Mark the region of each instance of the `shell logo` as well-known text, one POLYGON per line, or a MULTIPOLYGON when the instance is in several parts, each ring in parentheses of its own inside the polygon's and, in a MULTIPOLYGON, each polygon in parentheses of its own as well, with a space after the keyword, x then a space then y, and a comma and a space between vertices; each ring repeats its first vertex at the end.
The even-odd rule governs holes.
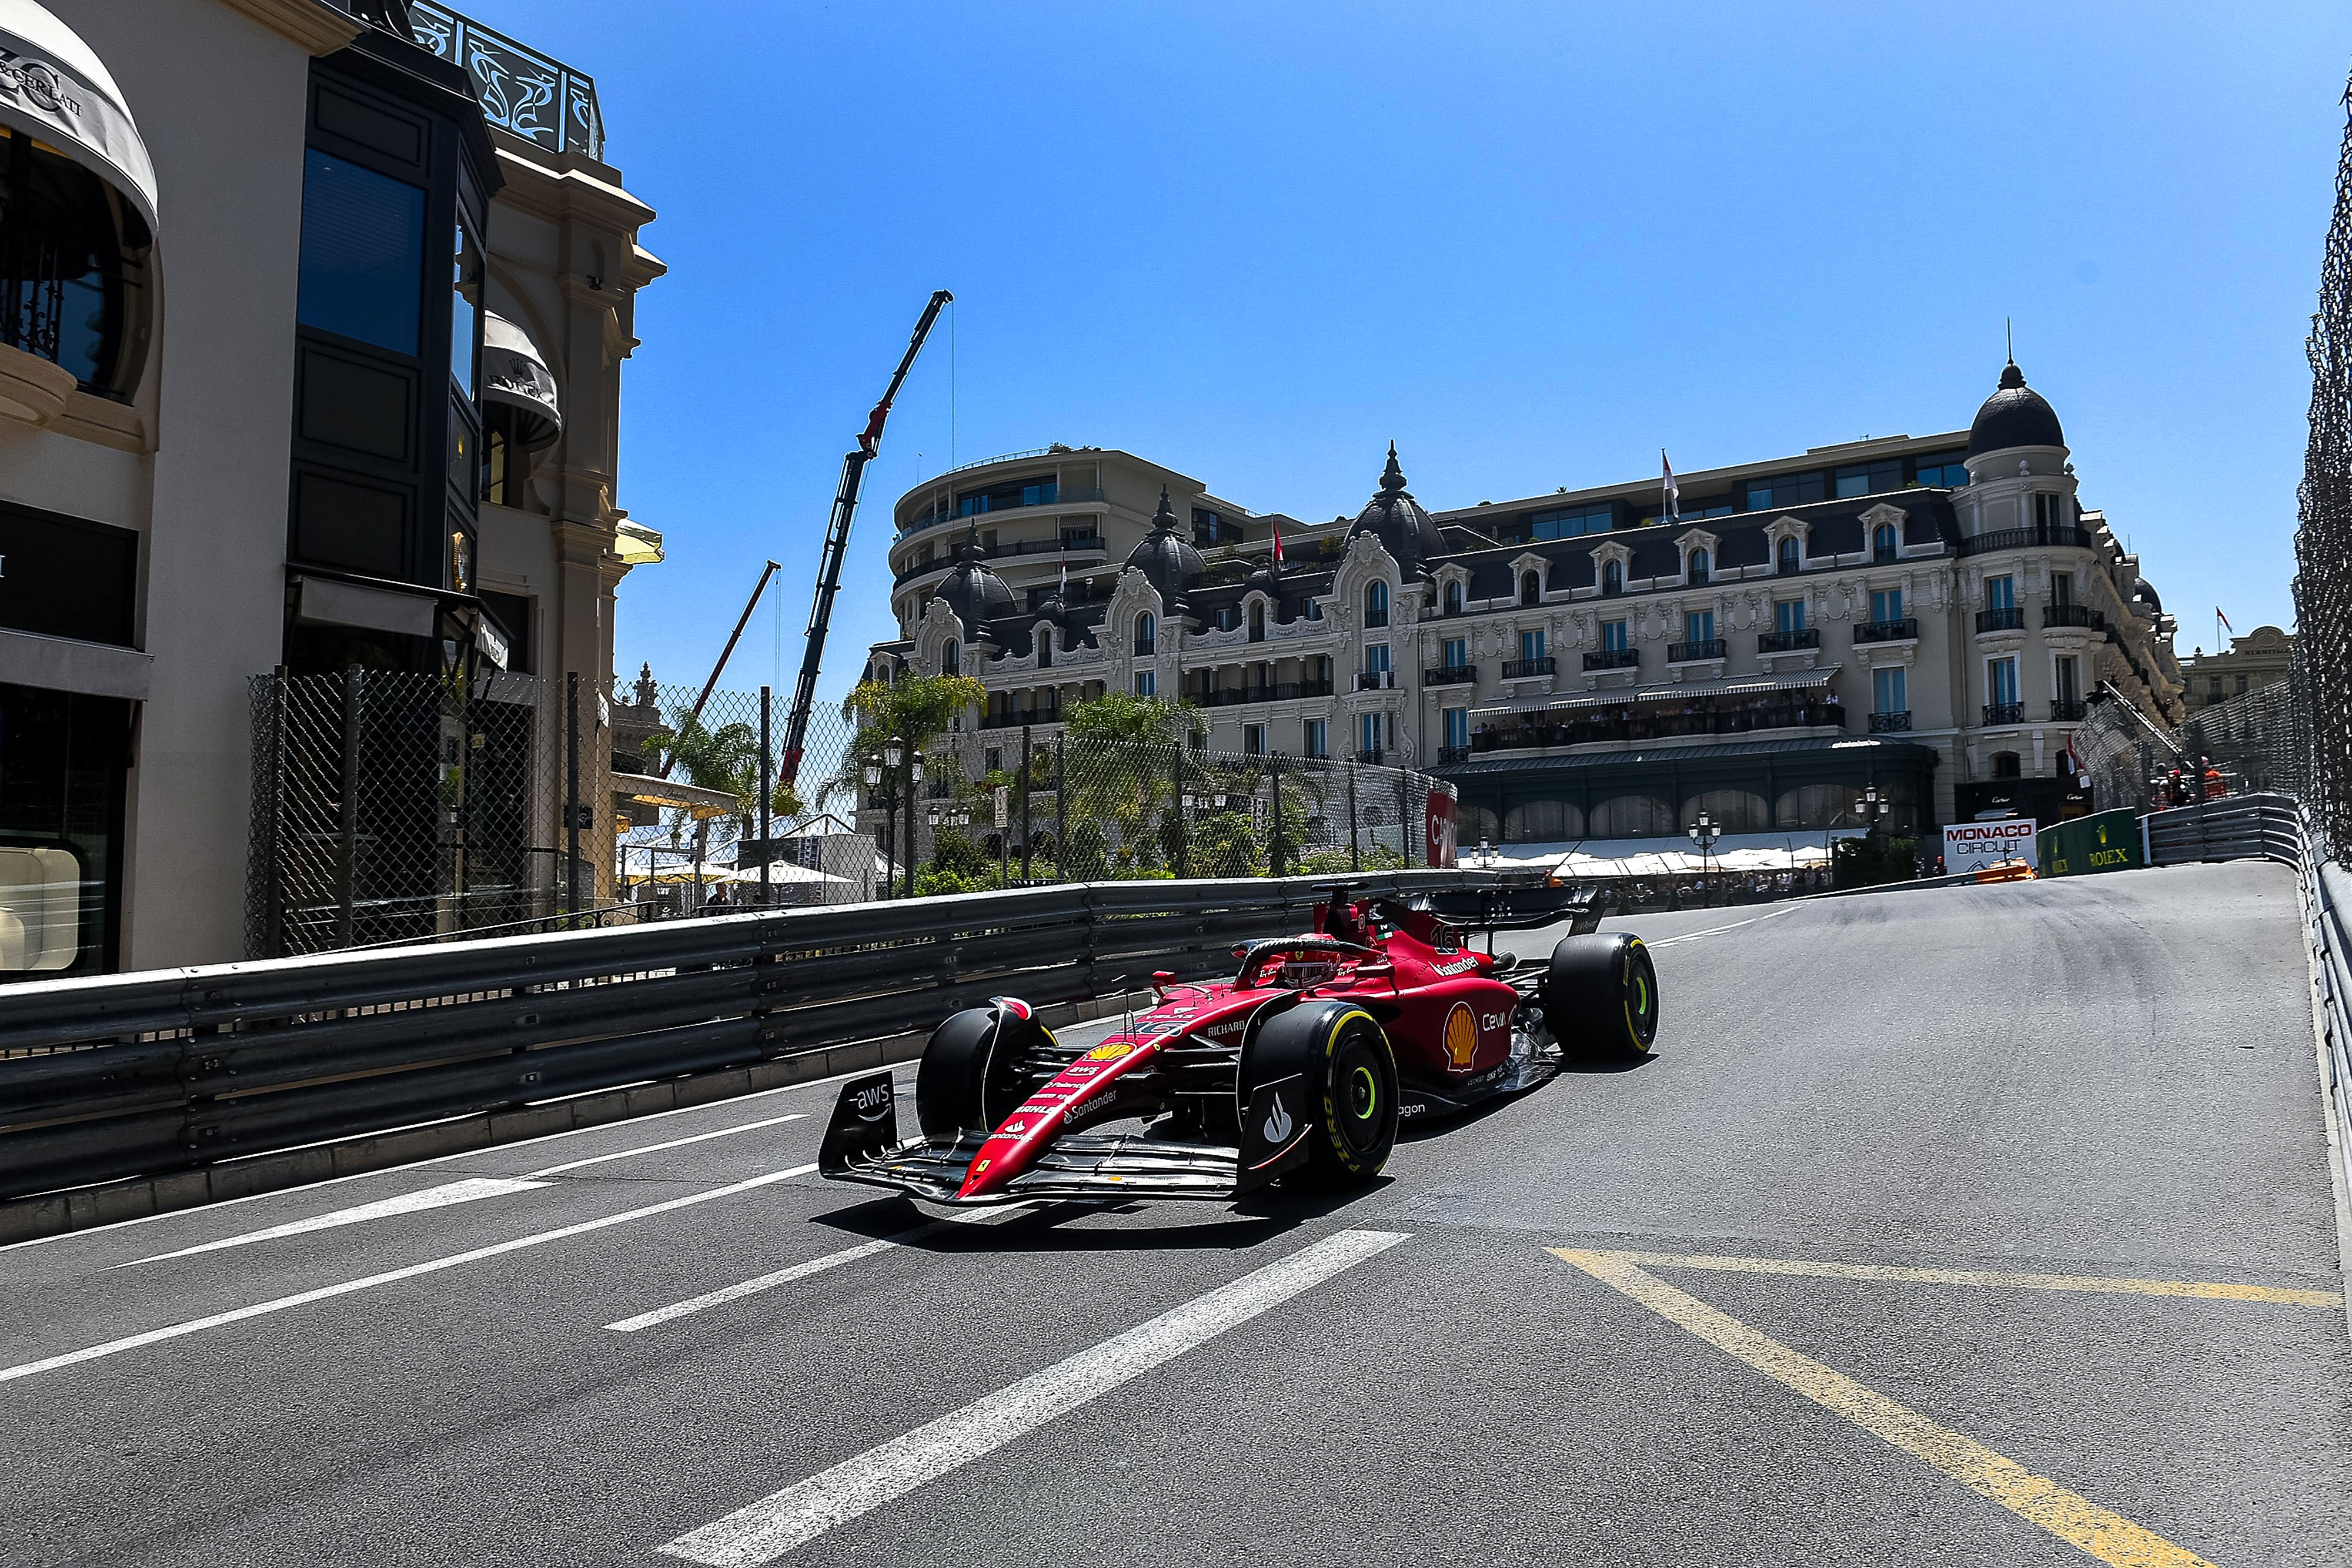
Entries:
POLYGON ((1457 1003, 1447 1015, 1442 1033, 1443 1043, 1448 1054, 1450 1065, 1456 1070, 1465 1070, 1472 1065, 1477 1044, 1477 1031, 1472 1009, 1465 1004, 1457 1003))

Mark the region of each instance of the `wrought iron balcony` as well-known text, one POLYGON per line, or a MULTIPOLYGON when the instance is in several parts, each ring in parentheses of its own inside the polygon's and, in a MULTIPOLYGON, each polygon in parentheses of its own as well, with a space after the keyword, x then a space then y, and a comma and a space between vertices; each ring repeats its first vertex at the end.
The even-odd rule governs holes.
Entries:
POLYGON ((1906 617, 1896 620, 1874 621, 1859 624, 1854 628, 1853 642, 1858 644, 1913 640, 1917 637, 1917 622, 1915 617, 1906 617))
POLYGON ((1699 694, 1682 705, 1640 704, 1622 708, 1599 707, 1572 713, 1514 715, 1476 729, 1470 739, 1473 753, 1601 744, 1621 745, 1663 738, 1748 734, 1786 729, 1843 729, 1844 710, 1832 697, 1767 693, 1753 698, 1724 698, 1699 694))
POLYGON ((2024 629, 2025 614, 2021 607, 1980 610, 1976 614, 1975 624, 1977 632, 1981 633, 2024 629))
POLYGON ((2044 606, 2042 623, 2044 627, 2077 627, 2104 632, 2105 628, 2105 617, 2101 612, 2081 604, 2053 604, 2044 606))
POLYGON ((1360 692, 1365 691, 1395 689, 1396 684, 1396 673, 1392 670, 1357 671, 1353 688, 1360 692))
POLYGON ((1424 686, 1438 686, 1470 684, 1475 683, 1479 666, 1473 664, 1449 664, 1424 669, 1424 686))
POLYGON ((2077 527, 2042 525, 2028 528, 2002 530, 1965 538, 1959 541, 1956 553, 1960 559, 2002 549, 2054 546, 2087 549, 2095 548, 2094 537, 2089 531, 2077 527))
POLYGON ((424 49, 466 71, 488 123, 557 153, 574 152, 602 162, 605 133, 593 78, 526 47, 501 33, 428 0, 409 0, 409 18, 415 39, 424 49))
POLYGON ((2023 723, 2023 704, 2015 702, 2003 704, 1989 704, 1982 706, 1983 724, 1987 727, 2014 725, 2023 723))
POLYGON ((1441 746, 1438 750, 1438 761, 1441 766, 1468 761, 1473 748, 1466 744, 1460 746, 1441 746))
POLYGON ((1873 733, 1883 733, 1906 731, 1912 728, 1912 716, 1908 710, 1874 712, 1868 716, 1868 728, 1873 733))
POLYGON ((1726 657, 1727 641, 1721 637, 1673 643, 1669 644, 1668 663, 1688 663, 1719 659, 1726 657))
POLYGON ((1505 661, 1503 667, 1503 678, 1507 680, 1552 675, 1556 673, 1557 659, 1551 656, 1505 661))
POLYGON ((1759 640, 1759 653, 1775 653, 1818 648, 1820 644, 1820 630, 1810 627, 1798 630, 1760 633, 1759 640))
POLYGON ((1382 762, 1385 748, 1379 747, 1360 748, 1357 755, 1358 760, 1363 763, 1378 765, 1382 762))
POLYGON ((1873 547, 1873 564, 1890 564, 1897 562, 1900 559, 1899 547, 1873 547))
POLYGON ((2079 722, 2086 716, 2087 704, 2084 699, 2057 698, 2051 701, 2050 717, 2053 722, 2079 722))
POLYGON ((1364 623, 1367 629, 1385 628, 1391 624, 1390 612, 1385 606, 1378 609, 1367 609, 1364 623))
POLYGON ((1616 668, 1638 668, 1640 658, 1639 650, 1633 646, 1589 652, 1582 655, 1582 666, 1587 672, 1616 668))

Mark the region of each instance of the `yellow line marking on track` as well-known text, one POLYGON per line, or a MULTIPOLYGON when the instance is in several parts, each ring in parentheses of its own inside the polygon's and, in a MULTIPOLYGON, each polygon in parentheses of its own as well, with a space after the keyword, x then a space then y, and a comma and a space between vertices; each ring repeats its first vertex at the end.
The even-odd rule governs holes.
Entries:
POLYGON ((2226 1281, 2192 1281, 1865 1265, 1714 1255, 1684 1255, 1613 1250, 1601 1255, 1642 1266, 1859 1280, 2001 1287, 2042 1291, 2110 1292, 2329 1307, 2344 1305, 2345 1296, 2337 1291, 2283 1288, 2226 1281))
POLYGON ((1552 1253, 1724 1352, 1941 1471, 2113 1568, 2215 1568, 2208 1561, 2024 1468, 1960 1433, 1946 1428, 1644 1272, 1623 1255, 1555 1247, 1552 1253))

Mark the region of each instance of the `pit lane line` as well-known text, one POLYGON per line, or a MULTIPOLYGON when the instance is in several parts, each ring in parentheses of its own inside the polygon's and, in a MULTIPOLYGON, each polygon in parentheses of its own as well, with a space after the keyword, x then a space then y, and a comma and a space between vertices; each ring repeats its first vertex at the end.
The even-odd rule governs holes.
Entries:
POLYGON ((994 1451, 1408 1239, 1408 1233, 1351 1229, 1338 1232, 921 1427, 659 1546, 660 1553, 713 1568, 751 1568, 772 1562, 837 1525, 855 1520, 937 1478, 994 1451))
POLYGON ((397 1282, 654 1216, 681 1209, 814 1172, 815 1164, 804 1164, 647 1206, 503 1241, 433 1260, 194 1319, 9 1367, 0 1368, 0 1385, 325 1300, 397 1282))
POLYGON ((1620 1254, 1553 1247, 1551 1253, 1713 1346, 2053 1534, 2085 1554, 2115 1568, 2217 1568, 2212 1563, 2023 1467, 1959 1432, 1943 1427, 1650 1275, 1620 1254))

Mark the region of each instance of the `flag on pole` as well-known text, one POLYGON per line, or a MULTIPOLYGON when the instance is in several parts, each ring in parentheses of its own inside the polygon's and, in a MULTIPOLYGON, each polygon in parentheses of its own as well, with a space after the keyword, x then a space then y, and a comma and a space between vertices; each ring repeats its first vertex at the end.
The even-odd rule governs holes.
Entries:
POLYGON ((2221 626, 2234 632, 2234 629, 2229 622, 2224 612, 2217 606, 2216 612, 2217 621, 2221 626))
POLYGON ((1057 595, 1066 606, 1067 601, 1067 540, 1066 533, 1060 556, 1060 573, 1057 595))
POLYGON ((1278 519, 1274 519, 1271 524, 1272 531, 1272 560, 1277 570, 1284 562, 1284 554, 1278 519))
POLYGON ((1664 471, 1664 496, 1665 517, 1669 523, 1679 519, 1679 497, 1678 486, 1664 448, 1661 447, 1661 454, 1664 471))

